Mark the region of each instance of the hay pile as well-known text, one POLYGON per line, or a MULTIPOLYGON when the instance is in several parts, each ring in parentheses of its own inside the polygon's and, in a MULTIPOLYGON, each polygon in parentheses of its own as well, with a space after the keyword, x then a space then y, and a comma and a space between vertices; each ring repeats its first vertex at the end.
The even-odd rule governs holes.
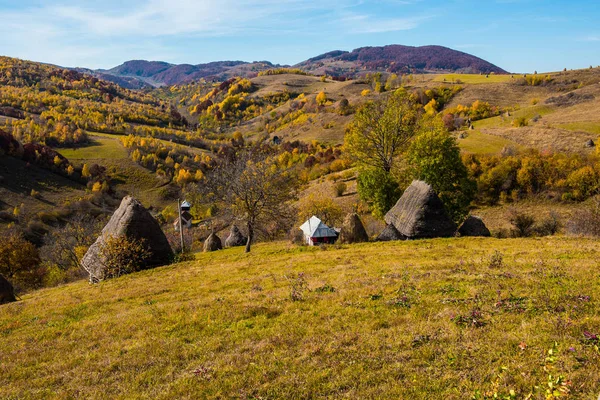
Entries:
POLYGON ((223 249, 221 240, 215 233, 211 233, 205 241, 204 244, 203 251, 206 252, 210 252, 219 250, 223 249))
POLYGON ((4 276, 0 275, 0 304, 3 304, 16 301, 16 299, 13 286, 11 284, 4 276))
POLYGON ((232 225, 230 233, 229 235, 225 241, 225 246, 228 247, 234 247, 245 246, 247 242, 247 239, 242 233, 236 225, 232 225))
POLYGON ((470 215, 463 223, 458 230, 459 236, 482 237, 490 237, 491 233, 481 218, 477 216, 470 215))
POLYGON ((168 241, 159 224, 139 201, 130 196, 126 196, 107 224, 103 229, 101 234, 96 241, 88 250, 82 260, 82 266, 89 274, 91 282, 97 282, 104 279, 105 266, 100 253, 109 237, 119 237, 124 236, 129 239, 144 240, 148 248, 150 255, 146 261, 146 267, 154 267, 170 263, 173 257, 173 253, 168 241))
POLYGON ((368 242, 369 238, 367 233, 361 220, 357 213, 351 213, 346 217, 341 230, 339 238, 340 243, 353 243, 368 242))
POLYGON ((410 239, 430 238, 441 237, 450 237, 454 235, 456 231, 456 225, 450 218, 444 208, 444 205, 430 185, 422 181, 414 180, 393 208, 389 210, 385 217, 386 223, 395 227, 399 233, 410 239))

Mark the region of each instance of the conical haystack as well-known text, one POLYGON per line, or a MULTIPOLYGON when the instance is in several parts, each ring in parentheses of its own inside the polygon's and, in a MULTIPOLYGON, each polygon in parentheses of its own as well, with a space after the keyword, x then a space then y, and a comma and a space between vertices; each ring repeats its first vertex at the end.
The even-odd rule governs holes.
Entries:
POLYGON ((408 238, 407 237, 401 234, 392 224, 388 224, 384 230, 377 236, 376 241, 386 241, 405 240, 408 238))
POLYGON ((456 225, 450 218, 444 208, 443 204, 431 186, 424 182, 414 180, 393 208, 389 210, 385 217, 385 222, 394 225, 398 232, 410 239, 445 237, 452 237, 456 231, 456 225))
POLYGON ((482 237, 490 237, 491 233, 484 223, 480 217, 470 215, 463 223, 458 230, 458 232, 461 236, 482 237))
POLYGON ((210 252, 220 250, 222 249, 222 244, 221 240, 215 233, 211 233, 205 241, 204 244, 203 251, 206 252, 210 252))
POLYGON ((225 246, 228 247, 232 247, 245 246, 247 242, 247 239, 242 233, 236 225, 232 225, 230 233, 229 235, 225 241, 225 246))
POLYGON ((360 218, 357 213, 352 213, 346 217, 341 230, 339 238, 340 243, 353 243, 368 242, 369 238, 360 218))
POLYGON ((146 267, 150 268, 170 263, 173 257, 173 252, 166 237, 158 223, 139 201, 130 196, 126 196, 122 201, 119 207, 114 213, 96 241, 88 250, 82 260, 82 266, 90 274, 90 281, 95 282, 104 279, 105 266, 100 253, 109 237, 125 237, 132 240, 144 240, 150 255, 146 260, 146 267))
POLYGON ((16 301, 16 299, 13 286, 11 284, 4 276, 0 275, 0 304, 3 304, 16 301))

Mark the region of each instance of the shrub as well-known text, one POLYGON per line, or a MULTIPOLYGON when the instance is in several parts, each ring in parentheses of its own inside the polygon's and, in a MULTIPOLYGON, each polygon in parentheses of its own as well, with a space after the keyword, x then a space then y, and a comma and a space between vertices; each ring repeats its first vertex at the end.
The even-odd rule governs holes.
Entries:
POLYGON ((528 121, 526 117, 520 117, 516 119, 515 119, 512 124, 515 127, 524 127, 528 126, 528 121))
POLYGON ((138 271, 145 269, 147 261, 151 255, 149 251, 145 240, 131 239, 124 236, 115 237, 109 236, 99 251, 105 267, 104 279, 115 278, 122 275, 138 271))
POLYGON ((11 229, 2 233, 2 240, 0 240, 0 273, 12 282, 15 286, 25 288, 33 288, 39 286, 44 272, 39 268, 40 260, 38 250, 31 242, 27 241, 21 233, 11 229))
POLYGON ((567 223, 567 230, 569 234, 591 236, 600 236, 600 199, 596 198, 593 202, 592 206, 575 213, 567 223))
POLYGON ((519 211, 515 209, 510 209, 508 215, 509 221, 513 227, 512 232, 514 237, 528 237, 532 236, 534 232, 535 218, 532 216, 519 211))
POLYGON ((554 235, 560 231, 562 225, 559 216, 555 211, 551 211, 547 217, 540 222, 538 226, 536 226, 535 231, 538 236, 547 236, 554 235))
POLYGON ((339 182, 334 185, 334 192, 337 198, 338 197, 342 197, 345 192, 347 188, 347 185, 343 182, 339 182))
POLYGON ((378 218, 382 218, 385 214, 397 201, 401 197, 402 192, 398 184, 391 174, 379 169, 371 168, 360 170, 357 180, 358 193, 361 199, 369 204, 372 210, 372 214, 378 218))
POLYGON ((333 226, 342 222, 344 213, 340 206, 335 203, 331 198, 310 195, 300 200, 298 210, 299 221, 303 222, 314 215, 321 219, 326 225, 333 226))

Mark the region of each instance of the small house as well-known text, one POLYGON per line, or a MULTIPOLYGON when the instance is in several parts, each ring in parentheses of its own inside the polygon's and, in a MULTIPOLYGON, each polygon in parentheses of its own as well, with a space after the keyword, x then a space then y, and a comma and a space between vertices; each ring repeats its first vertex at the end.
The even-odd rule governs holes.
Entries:
POLYGON ((334 229, 329 227, 325 224, 316 216, 312 216, 310 219, 300 226, 300 228, 304 234, 304 238, 306 243, 311 246, 321 244, 331 244, 335 242, 338 237, 338 233, 334 229))

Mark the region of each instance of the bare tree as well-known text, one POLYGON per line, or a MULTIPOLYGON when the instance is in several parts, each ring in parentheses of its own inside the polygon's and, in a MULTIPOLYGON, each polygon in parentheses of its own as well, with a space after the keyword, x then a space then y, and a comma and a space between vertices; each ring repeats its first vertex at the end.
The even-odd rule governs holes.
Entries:
POLYGON ((80 261, 87 248, 92 244, 102 228, 102 223, 90 216, 80 214, 76 214, 67 221, 64 225, 49 232, 44 239, 44 246, 40 249, 40 253, 44 261, 54 264, 63 270, 68 270, 72 268, 77 268, 83 271, 80 261))
POLYGON ((247 229, 248 239, 246 245, 246 252, 250 251, 256 232, 267 226, 290 220, 293 213, 290 202, 296 199, 298 181, 293 171, 280 167, 274 158, 264 149, 258 147, 239 149, 236 154, 219 160, 212 172, 207 175, 204 187, 204 199, 217 204, 224 213, 243 222, 247 229))

